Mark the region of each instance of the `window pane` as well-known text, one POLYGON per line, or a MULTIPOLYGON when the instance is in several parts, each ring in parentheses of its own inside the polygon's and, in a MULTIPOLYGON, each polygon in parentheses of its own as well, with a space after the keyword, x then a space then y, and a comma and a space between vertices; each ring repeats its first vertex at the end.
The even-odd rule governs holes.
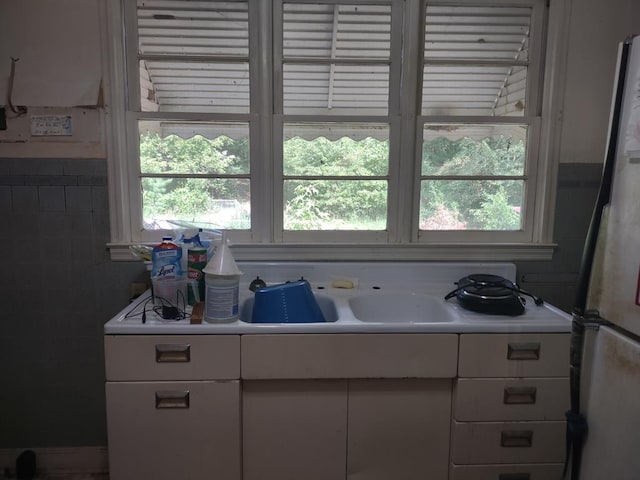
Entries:
POLYGON ((424 125, 423 134, 422 161, 422 174, 442 176, 452 175, 459 176, 487 175, 496 176, 514 176, 523 175, 525 164, 525 150, 527 131, 527 127, 520 125, 432 125, 424 125))
POLYGON ((388 111, 389 65, 322 64, 285 64, 283 75, 284 113, 311 114, 386 115, 388 111))
POLYGON ((462 115, 495 116, 503 115, 518 116, 523 116, 525 111, 527 67, 520 66, 425 65, 423 78, 422 109, 423 115, 462 115))
POLYGON ((362 176, 386 176, 388 172, 389 147, 388 143, 389 131, 388 125, 322 124, 285 124, 284 129, 283 162, 283 171, 286 176, 362 176))
POLYGON ((249 63, 218 63, 151 61, 140 61, 141 106, 142 111, 243 113, 249 113, 249 63))
POLYGON ((137 11, 138 21, 139 53, 144 54, 195 55, 220 55, 248 57, 248 2, 194 2, 190 0, 175 0, 169 1, 153 0, 138 3, 137 11))
POLYGON ((532 9, 528 7, 498 6, 473 6, 469 5, 451 6, 428 5, 426 12, 425 39, 425 59, 503 60, 515 60, 526 61, 528 57, 529 37, 532 9))
POLYGON ((296 180, 285 180, 284 185, 284 230, 386 230, 387 181, 381 180, 314 180, 310 181, 296 180))
POLYGON ((420 222, 418 227, 422 230, 493 230, 512 231, 521 230, 524 180, 489 181, 479 180, 428 180, 421 183, 420 222))
POLYGON ((528 7, 467 5, 449 6, 428 5, 426 13, 422 110, 423 115, 470 115, 491 116, 508 115, 523 116, 525 111, 527 69, 526 64, 529 58, 529 38, 532 9, 528 7))
POLYGON ((182 123, 144 121, 139 123, 140 135, 140 161, 142 174, 249 174, 249 128, 247 124, 182 123))
POLYGON ((391 7, 387 5, 344 5, 298 4, 285 3, 283 7, 283 37, 285 58, 295 57, 332 59, 339 58, 360 58, 389 59, 390 52, 391 7))
POLYGON ((248 179, 213 179, 191 178, 172 178, 142 178, 144 229, 172 229, 178 226, 191 226, 230 229, 250 229, 250 188, 248 179))

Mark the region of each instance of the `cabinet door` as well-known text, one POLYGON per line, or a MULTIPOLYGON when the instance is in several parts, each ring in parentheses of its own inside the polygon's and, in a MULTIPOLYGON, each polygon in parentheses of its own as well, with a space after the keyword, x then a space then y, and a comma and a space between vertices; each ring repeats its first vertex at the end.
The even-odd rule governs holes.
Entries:
POLYGON ((107 382, 106 387, 110 474, 110 480, 150 479, 157 480, 193 479, 241 480, 240 441, 240 389, 238 381, 208 382, 107 382))
POLYGON ((243 383, 243 480, 344 480, 346 463, 347 385, 345 380, 293 380, 289 381, 248 381, 243 383))
POLYGON ((413 480, 417 479, 446 480, 448 473, 450 414, 452 385, 450 380, 433 380, 406 379, 402 380, 349 380, 347 478, 355 480, 413 480))

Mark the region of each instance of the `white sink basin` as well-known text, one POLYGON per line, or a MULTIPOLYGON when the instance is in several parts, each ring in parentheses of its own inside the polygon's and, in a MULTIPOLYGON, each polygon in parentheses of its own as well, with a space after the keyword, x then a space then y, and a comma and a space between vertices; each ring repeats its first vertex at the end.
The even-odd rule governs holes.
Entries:
POLYGON ((357 296, 350 299, 349 305, 355 317, 360 321, 376 323, 433 323, 452 322, 457 318, 446 306, 443 299, 428 295, 409 293, 386 293, 382 292, 357 296))

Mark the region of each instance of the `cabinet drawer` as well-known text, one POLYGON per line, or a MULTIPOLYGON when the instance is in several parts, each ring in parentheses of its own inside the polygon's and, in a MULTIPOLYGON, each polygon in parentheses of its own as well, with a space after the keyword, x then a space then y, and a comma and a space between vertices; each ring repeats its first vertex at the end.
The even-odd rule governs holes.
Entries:
POLYGON ((538 420, 564 420, 566 411, 569 407, 569 378, 546 378, 500 379, 458 379, 455 389, 454 410, 454 418, 459 421, 515 421, 538 420))
POLYGON ((569 375, 569 354, 570 334, 462 334, 460 338, 460 359, 458 373, 460 377, 564 377, 569 375))
POLYGON ((156 335, 152 336, 134 335, 123 336, 117 335, 107 335, 105 339, 105 359, 106 377, 107 381, 200 380, 223 379, 239 379, 240 369, 240 337, 236 335, 225 336, 187 335, 170 336, 156 335))
POLYGON ((344 334, 337 335, 294 334, 290 335, 242 335, 242 379, 306 379, 359 378, 452 378, 456 376, 458 335, 452 334, 344 334))
POLYGON ((241 480, 240 401, 240 385, 235 381, 186 382, 107 382, 106 387, 110 480, 148 479, 163 480, 211 478, 213 471, 219 479, 241 480))
POLYGON ((559 463, 554 464, 494 465, 472 465, 468 466, 452 465, 451 474, 450 480, 541 480, 560 479, 563 471, 563 464, 559 463))
POLYGON ((462 423, 454 421, 452 432, 452 463, 459 465, 503 463, 559 463, 564 461, 565 433, 565 422, 508 422, 462 423))

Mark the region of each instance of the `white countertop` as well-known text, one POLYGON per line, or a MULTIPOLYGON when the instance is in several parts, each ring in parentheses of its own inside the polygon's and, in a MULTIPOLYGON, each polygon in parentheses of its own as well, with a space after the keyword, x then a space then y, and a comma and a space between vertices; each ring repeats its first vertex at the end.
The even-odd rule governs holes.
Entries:
POLYGON ((257 275, 271 285, 304 277, 311 285, 316 294, 329 297, 334 301, 338 316, 336 322, 259 324, 238 321, 216 324, 211 323, 191 324, 188 318, 181 320, 164 320, 151 310, 150 291, 138 298, 105 324, 104 333, 110 335, 244 334, 367 333, 552 333, 570 332, 571 316, 548 304, 536 306, 531 298, 527 300, 525 314, 517 316, 487 315, 466 310, 454 299, 444 301, 444 296, 456 287, 454 282, 467 275, 477 273, 488 273, 515 280, 515 266, 507 263, 418 263, 352 262, 280 263, 249 262, 238 264, 244 273, 240 286, 240 304, 252 295, 247 286, 257 275), (401 308, 390 321, 370 322, 358 320, 349 305, 349 298, 365 295, 408 294, 432 296, 450 315, 451 321, 403 322, 401 308), (332 288, 332 281, 345 278, 354 283, 354 289, 332 288), (144 308, 146 312, 145 324, 141 322, 144 308))

